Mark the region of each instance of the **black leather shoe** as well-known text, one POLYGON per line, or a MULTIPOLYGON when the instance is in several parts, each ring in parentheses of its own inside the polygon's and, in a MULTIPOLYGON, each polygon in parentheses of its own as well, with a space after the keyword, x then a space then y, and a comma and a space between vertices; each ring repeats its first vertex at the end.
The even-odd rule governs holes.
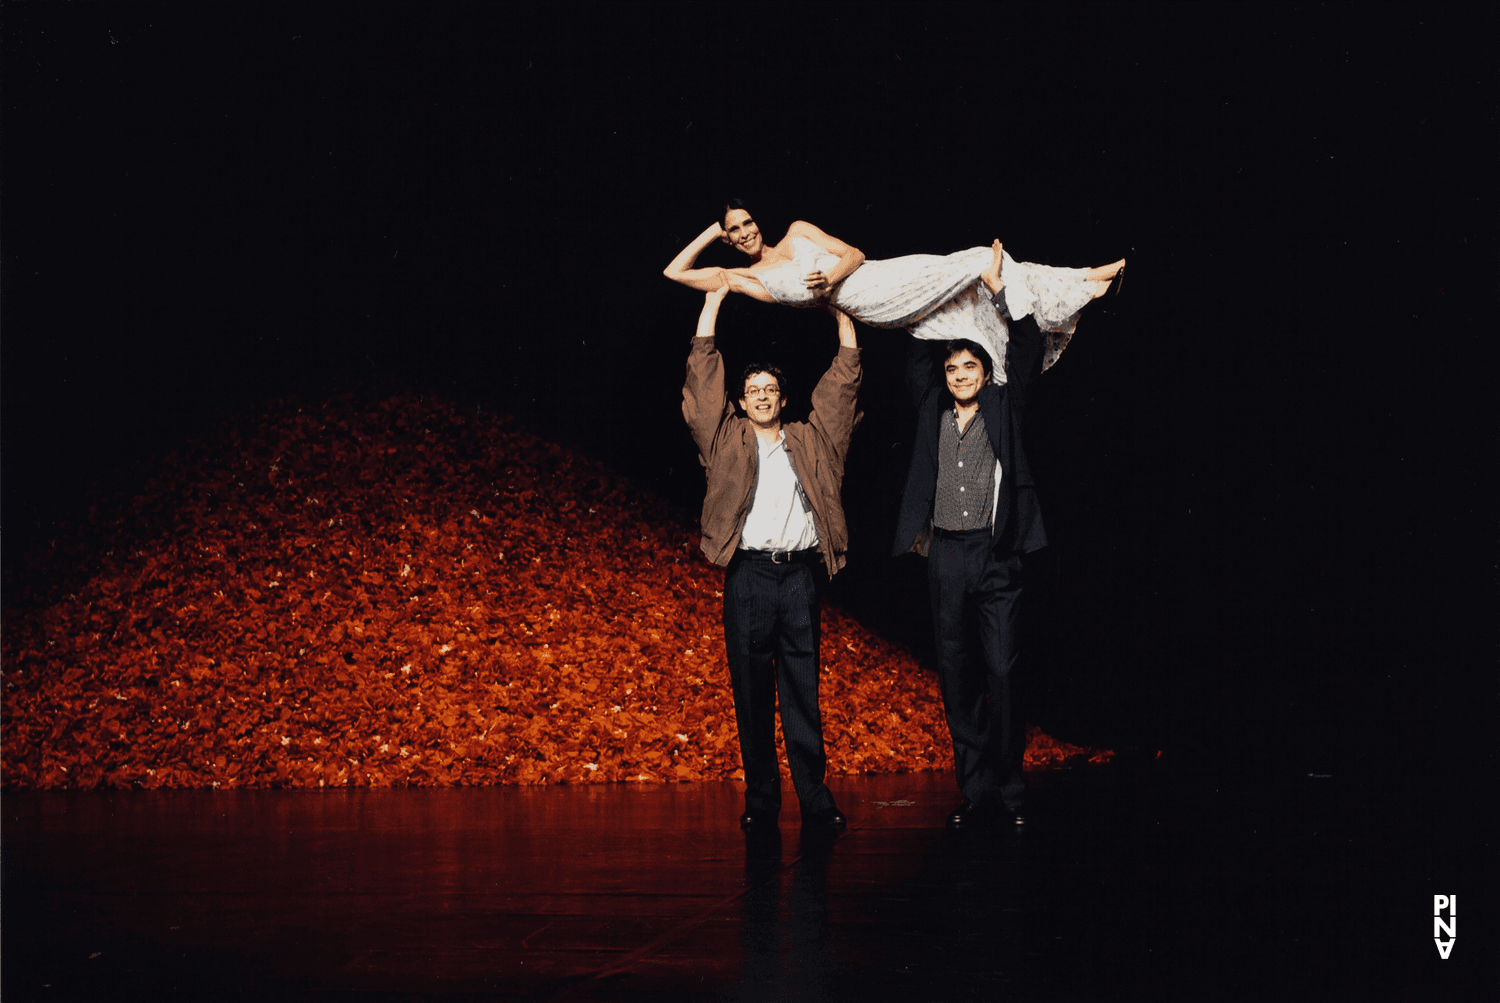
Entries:
POLYGON ((1008 808, 983 806, 978 805, 971 801, 965 801, 948 816, 948 828, 969 831, 980 829, 987 832, 998 832, 1007 829, 1019 829, 1026 825, 1026 816, 1020 811, 1012 811, 1008 808))
POLYGON ((981 829, 992 830, 1024 826, 1027 822, 1023 813, 1000 807, 982 807, 966 799, 949 814, 947 821, 948 828, 967 830, 981 829))
POLYGON ((947 817, 946 824, 949 829, 970 829, 979 828, 984 820, 984 814, 978 805, 967 799, 953 809, 947 817))
POLYGON ((742 829, 751 830, 773 829, 778 827, 778 813, 772 810, 762 809, 748 809, 740 816, 739 823, 742 829))
POLYGON ((836 806, 827 808, 804 815, 803 820, 803 830, 815 829, 833 831, 844 829, 847 825, 847 819, 836 806))
POLYGON ((1009 827, 1020 828, 1025 826, 1027 820, 1022 811, 1013 811, 1009 809, 1004 809, 995 813, 993 821, 994 826, 998 828, 1009 827))

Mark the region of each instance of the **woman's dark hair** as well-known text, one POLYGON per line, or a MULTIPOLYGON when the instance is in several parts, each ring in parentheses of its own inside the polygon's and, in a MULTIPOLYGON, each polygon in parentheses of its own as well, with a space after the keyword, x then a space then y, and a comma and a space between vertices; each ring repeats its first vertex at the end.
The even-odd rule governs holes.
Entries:
POLYGON ((992 378, 992 361, 989 351, 974 341, 967 339, 956 339, 946 342, 942 361, 945 363, 955 355, 968 351, 979 360, 986 378, 992 378))
POLYGON ((737 198, 730 198, 724 204, 720 214, 720 222, 722 227, 729 212, 736 209, 746 211, 753 218, 754 214, 744 200, 737 198))

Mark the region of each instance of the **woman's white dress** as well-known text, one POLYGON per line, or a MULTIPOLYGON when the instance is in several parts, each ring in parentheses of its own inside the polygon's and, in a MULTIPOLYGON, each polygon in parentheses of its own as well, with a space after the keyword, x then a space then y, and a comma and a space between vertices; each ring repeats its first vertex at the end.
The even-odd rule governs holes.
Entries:
MULTIPOLYGON (((869 326, 906 328, 914 337, 931 340, 970 339, 990 349, 996 382, 1002 382, 1008 330, 1005 317, 991 305, 989 292, 978 279, 993 259, 990 247, 978 247, 945 255, 918 254, 865 262, 841 283, 831 298, 832 304, 869 326)), ((1103 283, 1087 280, 1088 269, 1055 267, 1018 262, 1002 251, 1005 313, 1014 321, 1031 315, 1046 336, 1043 370, 1055 362, 1074 331, 1079 311, 1092 299, 1103 283)), ((794 306, 813 306, 819 303, 805 284, 805 276, 813 270, 830 271, 839 259, 808 238, 792 236, 793 260, 751 273, 777 302, 794 306)))

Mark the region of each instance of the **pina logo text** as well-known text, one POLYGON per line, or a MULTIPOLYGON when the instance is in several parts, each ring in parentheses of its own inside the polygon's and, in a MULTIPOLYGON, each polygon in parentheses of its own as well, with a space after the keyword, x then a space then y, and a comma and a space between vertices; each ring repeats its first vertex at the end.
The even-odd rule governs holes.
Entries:
POLYGON ((1434 895, 1434 939, 1441 958, 1447 960, 1456 942, 1457 928, 1456 909, 1457 895, 1434 895))

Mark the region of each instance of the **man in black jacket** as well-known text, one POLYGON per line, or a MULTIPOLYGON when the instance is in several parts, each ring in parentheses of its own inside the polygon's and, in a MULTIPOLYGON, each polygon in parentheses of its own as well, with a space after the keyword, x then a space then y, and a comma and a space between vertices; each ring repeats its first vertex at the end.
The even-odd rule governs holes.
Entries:
MULTIPOLYGON (((919 412, 916 439, 897 526, 894 554, 916 552, 928 556, 929 586, 945 713, 954 747, 957 780, 965 800, 948 817, 950 827, 967 828, 993 820, 1021 824, 1025 785, 1021 770, 1025 739, 1024 724, 1015 712, 1010 678, 1016 659, 1016 628, 1021 585, 1020 555, 1046 545, 1047 540, 1021 438, 1027 390, 1042 370, 1042 336, 1033 321, 1012 325, 1003 374, 994 374, 988 349, 972 341, 951 341, 937 358, 924 342, 914 345, 907 379, 919 412), (965 623, 972 618, 979 651, 966 653, 965 623)), ((1001 245, 995 241, 993 265, 981 276, 997 310, 1002 307, 1001 245)))

